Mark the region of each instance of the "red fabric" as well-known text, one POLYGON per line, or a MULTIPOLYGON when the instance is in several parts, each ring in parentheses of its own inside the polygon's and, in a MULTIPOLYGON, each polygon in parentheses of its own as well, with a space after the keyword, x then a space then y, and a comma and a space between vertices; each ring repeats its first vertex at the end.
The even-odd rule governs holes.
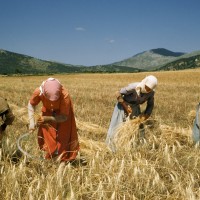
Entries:
POLYGON ((36 88, 29 102, 34 106, 38 105, 40 101, 43 103, 42 112, 42 116, 52 116, 54 111, 55 115, 63 114, 67 116, 67 121, 60 123, 50 123, 46 126, 45 124, 40 126, 38 132, 38 142, 40 149, 41 149, 47 152, 46 156, 47 160, 56 156, 60 156, 62 161, 67 161, 75 159, 77 155, 79 149, 79 145, 77 132, 75 119, 71 99, 67 90, 62 87, 61 94, 60 98, 56 101, 51 101, 47 99, 44 95, 40 95, 40 91, 39 88, 36 88))

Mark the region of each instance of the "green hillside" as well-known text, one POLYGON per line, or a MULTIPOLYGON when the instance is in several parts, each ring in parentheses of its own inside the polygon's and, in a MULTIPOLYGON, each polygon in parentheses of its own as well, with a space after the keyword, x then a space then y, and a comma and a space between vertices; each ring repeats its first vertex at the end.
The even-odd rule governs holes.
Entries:
POLYGON ((86 73, 107 72, 111 73, 118 72, 136 72, 141 71, 141 70, 124 66, 112 65, 101 65, 89 67, 83 66, 79 66, 54 62, 46 61, 38 59, 28 56, 3 50, 0 50, 0 74, 8 75, 15 74, 42 74, 63 73, 86 73))
POLYGON ((112 73, 127 72, 127 73, 132 72, 139 72, 144 71, 144 70, 136 68, 133 68, 125 66, 120 66, 113 64, 109 65, 100 65, 88 67, 81 67, 80 72, 86 72, 93 73, 97 72, 104 73, 112 73))
POLYGON ((137 68, 145 70, 153 70, 159 67, 160 66, 173 61, 177 59, 180 56, 184 55, 184 53, 177 52, 173 52, 163 48, 156 48, 158 49, 154 49, 137 54, 127 59, 117 62, 113 63, 120 66, 125 66, 130 67, 137 68))
POLYGON ((197 55, 196 55, 189 57, 182 57, 179 59, 162 66, 163 67, 158 68, 158 70, 180 70, 184 69, 199 68, 200 66, 200 54, 197 55))
POLYGON ((46 61, 38 59, 28 56, 3 50, 0 50, 0 74, 30 74, 55 73, 70 72, 74 72, 79 71, 79 67, 71 65, 54 62, 46 61))
POLYGON ((128 59, 118 62, 112 64, 91 66, 90 67, 67 64, 57 62, 47 61, 39 59, 33 57, 4 50, 0 50, 0 74, 4 75, 21 74, 44 74, 67 73, 109 73, 132 72, 150 71, 161 70, 177 70, 191 68, 195 68, 200 67, 199 61, 200 59, 200 51, 196 51, 191 53, 183 54, 185 53, 172 52, 168 50, 161 48, 157 48, 159 49, 154 49, 140 53, 128 59))

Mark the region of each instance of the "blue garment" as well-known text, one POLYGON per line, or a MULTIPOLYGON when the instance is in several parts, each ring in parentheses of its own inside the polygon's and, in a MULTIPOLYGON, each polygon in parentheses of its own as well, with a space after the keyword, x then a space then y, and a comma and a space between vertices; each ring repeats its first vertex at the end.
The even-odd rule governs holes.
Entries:
POLYGON ((200 134, 199 119, 199 111, 200 105, 199 103, 196 109, 196 117, 194 122, 192 135, 194 143, 196 143, 200 141, 200 134))
POLYGON ((107 135, 106 142, 106 143, 112 151, 112 152, 116 152, 116 147, 113 140, 114 140, 114 137, 116 133, 117 127, 118 129, 123 122, 124 122, 126 117, 125 118, 125 113, 123 108, 121 104, 119 103, 117 103, 114 108, 114 109, 111 120, 107 135))
MULTIPOLYGON (((121 104, 119 103, 118 102, 115 106, 112 116, 110 124, 107 135, 106 142, 106 143, 113 153, 117 152, 116 151, 116 146, 114 142, 114 138, 117 132, 117 130, 126 120, 126 116, 123 108, 121 104)), ((140 112, 140 108, 139 105, 133 104, 134 105, 130 105, 132 109, 131 117, 132 116, 139 116, 140 112)))

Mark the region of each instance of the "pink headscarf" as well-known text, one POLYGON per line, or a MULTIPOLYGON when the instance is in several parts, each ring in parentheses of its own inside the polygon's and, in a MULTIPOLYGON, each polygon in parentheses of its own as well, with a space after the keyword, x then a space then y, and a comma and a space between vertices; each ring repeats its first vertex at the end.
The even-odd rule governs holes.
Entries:
POLYGON ((40 96, 42 93, 45 97, 51 101, 57 101, 59 99, 61 92, 62 85, 61 84, 57 79, 53 78, 49 78, 45 81, 44 81, 40 87, 40 92, 41 90, 40 96))

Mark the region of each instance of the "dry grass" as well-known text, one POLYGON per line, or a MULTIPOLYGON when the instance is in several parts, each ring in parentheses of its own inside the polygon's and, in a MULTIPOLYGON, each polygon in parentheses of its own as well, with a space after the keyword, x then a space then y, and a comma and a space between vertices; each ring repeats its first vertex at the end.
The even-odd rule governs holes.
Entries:
MULTIPOLYGON (((88 166, 74 167, 67 164, 24 157, 15 165, 12 161, 14 152, 17 148, 16 141, 20 135, 27 133, 27 104, 33 90, 47 77, 43 76, 35 77, 0 77, 0 95, 6 97, 17 118, 12 126, 8 127, 6 135, 3 140, 0 152, 0 199, 44 199, 48 200, 73 199, 142 199, 200 199, 200 179, 199 175, 200 163, 200 155, 199 146, 194 146, 191 139, 192 113, 200 99, 199 93, 200 89, 200 71, 188 71, 152 73, 158 77, 159 83, 155 98, 155 108, 152 117, 145 124, 145 138, 139 137, 138 124, 128 121, 119 130, 116 142, 118 150, 116 154, 112 154, 106 146, 104 142, 115 102, 114 92, 131 82, 139 81, 148 73, 124 74, 93 74, 55 75, 69 91, 73 100, 82 153, 88 161, 88 166)), ((40 153, 37 148, 36 133, 23 140, 22 146, 26 151, 39 158, 40 153)))

